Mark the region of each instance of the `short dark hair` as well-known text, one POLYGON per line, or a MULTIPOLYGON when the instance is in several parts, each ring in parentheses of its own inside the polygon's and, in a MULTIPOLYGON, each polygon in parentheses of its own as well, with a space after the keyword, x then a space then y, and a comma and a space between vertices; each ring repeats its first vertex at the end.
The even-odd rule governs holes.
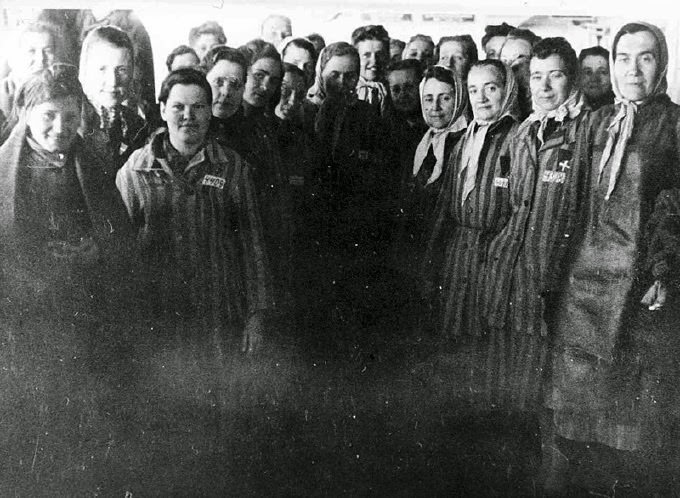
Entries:
POLYGON ((211 48, 205 55, 201 64, 201 68, 206 74, 210 72, 219 61, 224 60, 240 65, 243 68, 244 80, 247 74, 248 62, 240 50, 230 47, 220 45, 211 48))
POLYGON ((592 47, 586 48, 581 51, 578 57, 579 63, 582 63, 585 58, 589 56, 597 56, 602 57, 609 62, 609 58, 610 52, 603 47, 599 46, 594 46, 592 47))
POLYGON ((479 59, 476 45, 472 37, 468 33, 463 35, 449 36, 442 37, 437 44, 435 50, 435 56, 437 61, 439 58, 439 52, 442 45, 449 42, 455 42, 460 43, 467 58, 470 64, 478 61, 479 59))
POLYGON ((573 83, 579 72, 579 64, 578 59, 574 50, 568 41, 562 37, 549 37, 540 41, 533 47, 532 54, 532 58, 545 59, 553 55, 558 55, 562 60, 566 67, 567 73, 573 83))
POLYGON ((497 70, 501 78, 504 88, 507 84, 507 79, 506 68, 505 64, 501 61, 496 59, 486 59, 484 60, 480 60, 474 63, 470 67, 470 71, 473 68, 480 68, 490 66, 497 70))
POLYGON ((481 42, 482 48, 485 52, 485 47, 488 42, 494 37, 503 36, 501 37, 506 37, 512 30, 517 29, 513 26, 504 22, 500 25, 487 25, 485 28, 485 33, 482 38, 481 42))
POLYGON ((180 45, 172 50, 166 59, 166 65, 169 71, 170 71, 175 58, 178 56, 186 54, 190 54, 194 55, 200 64, 200 60, 194 49, 186 45, 180 45))
POLYGON ((78 71, 77 67, 69 64, 55 64, 49 68, 33 73, 20 87, 17 91, 14 103, 17 109, 24 110, 29 110, 47 101, 63 98, 72 97, 76 97, 81 104, 85 99, 83 90, 78 77, 78 71))
POLYGON ((415 41, 423 41, 429 44, 433 50, 434 52, 435 44, 433 40, 430 36, 422 34, 417 34, 413 36, 412 36, 406 44, 407 47, 410 44, 415 41))
POLYGON ((172 89, 175 85, 195 85, 203 89, 206 95, 208 105, 212 105, 212 89, 205 76, 202 71, 192 68, 180 68, 169 73, 162 83, 158 99, 161 103, 166 104, 170 93, 172 89))
POLYGON ((239 47, 238 49, 244 57, 247 63, 247 67, 252 66, 257 61, 261 59, 268 58, 276 60, 281 64, 281 57, 278 51, 274 45, 261 39, 254 39, 239 47))
POLYGON ((214 35, 216 37, 219 44, 227 44, 227 38, 223 29, 216 21, 207 21, 190 30, 188 40, 190 45, 193 45, 201 35, 208 34, 214 35))
POLYGON ((109 26, 99 26, 89 31, 83 42, 81 52, 81 62, 86 59, 86 55, 92 45, 98 42, 106 42, 118 48, 127 50, 130 55, 131 66, 134 67, 134 57, 135 53, 133 45, 127 33, 121 29, 115 26, 107 25, 109 26))
MULTIPOLYGON (((322 50, 326 45, 325 39, 318 33, 312 33, 306 36, 306 38, 312 43, 316 50, 316 46, 320 46, 322 50)), ((320 54, 320 49, 316 51, 319 52, 320 54)), ((317 54, 318 57, 318 53, 317 54)))
POLYGON ((433 78, 437 80, 448 84, 455 88, 459 85, 459 84, 453 71, 445 67, 436 65, 427 68, 423 75, 423 80, 425 80, 433 78))
POLYGON ((418 60, 414 59, 406 59, 393 62, 388 66, 386 70, 386 74, 396 71, 414 71, 417 79, 421 79, 423 73, 423 69, 421 64, 418 60))
POLYGON ((403 41, 395 38, 391 38, 390 41, 390 50, 394 47, 398 47, 400 51, 404 52, 402 51, 405 49, 406 43, 403 41))
POLYGON ((361 42, 367 40, 373 40, 382 41, 385 51, 389 51, 390 38, 386 29, 381 25, 367 25, 355 29, 352 33, 351 38, 352 44, 356 47, 361 42))
POLYGON ((542 39, 532 31, 528 29, 514 28, 507 34, 507 39, 521 39, 526 41, 533 47, 542 39))
POLYGON ((281 51, 281 58, 283 58, 289 46, 293 45, 303 50, 307 51, 310 55, 314 63, 316 62, 317 56, 316 50, 313 45, 308 39, 302 38, 294 38, 288 41, 281 51))

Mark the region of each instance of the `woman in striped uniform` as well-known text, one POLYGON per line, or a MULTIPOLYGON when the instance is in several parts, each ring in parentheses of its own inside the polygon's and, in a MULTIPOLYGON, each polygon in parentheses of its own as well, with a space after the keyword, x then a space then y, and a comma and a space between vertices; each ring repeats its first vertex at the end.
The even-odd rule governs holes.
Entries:
POLYGON ((549 313, 563 279, 563 269, 576 226, 581 217, 584 194, 585 173, 589 166, 584 135, 587 130, 589 113, 583 110, 583 99, 578 89, 578 62, 575 52, 564 38, 546 38, 535 46, 530 64, 532 97, 535 111, 520 125, 511 149, 511 169, 509 180, 512 215, 504 228, 489 245, 484 288, 480 296, 482 317, 499 337, 498 349, 492 353, 499 359, 493 362, 505 368, 502 396, 516 409, 531 409, 539 406, 544 370, 547 360, 549 313))
POLYGON ((242 330, 243 349, 253 350, 261 338, 264 314, 271 304, 263 238, 255 192, 249 167, 236 152, 221 146, 207 134, 211 117, 211 89, 203 74, 195 69, 183 68, 169 74, 160 91, 161 113, 168 126, 155 134, 144 148, 135 152, 117 175, 116 183, 138 234, 140 255, 145 265, 148 286, 147 297, 168 319, 160 324, 183 329, 197 339, 213 336, 233 342, 242 330))
POLYGON ((584 460, 620 462, 606 474, 588 468, 598 486, 590 489, 600 493, 632 478, 643 478, 653 485, 646 489, 636 482, 639 495, 676 495, 671 486, 677 477, 679 446, 673 434, 680 427, 679 378, 678 296, 677 273, 680 208, 680 106, 671 102, 667 94, 668 51, 663 33, 654 25, 632 22, 622 27, 614 38, 612 50, 612 83, 617 103, 602 108, 593 115, 594 127, 590 136, 593 149, 588 209, 583 218, 583 241, 576 252, 557 317, 554 375, 549 407, 553 408, 559 448, 570 462, 584 460), (644 476, 632 474, 634 468, 644 469, 644 476))
POLYGON ((478 300, 485 267, 485 257, 489 242, 504 226, 510 215, 509 182, 510 164, 510 145, 517 126, 518 103, 516 82, 512 70, 495 59, 474 63, 468 75, 467 86, 474 119, 450 156, 436 210, 434 228, 428 247, 425 268, 434 284, 440 315, 437 324, 444 339, 452 342, 459 374, 455 375, 460 395, 472 396, 477 402, 480 394, 491 395, 482 389, 485 375, 481 370, 472 371, 486 347, 478 340, 485 332, 480 321, 478 300))

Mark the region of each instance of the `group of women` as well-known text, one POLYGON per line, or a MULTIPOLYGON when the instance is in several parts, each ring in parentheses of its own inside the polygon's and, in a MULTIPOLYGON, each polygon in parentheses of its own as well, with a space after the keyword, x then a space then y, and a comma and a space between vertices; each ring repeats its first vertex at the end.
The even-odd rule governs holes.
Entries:
POLYGON ((559 490, 567 467, 600 445, 617 452, 622 467, 648 457, 657 464, 678 422, 674 384, 680 372, 672 355, 680 182, 680 108, 667 97, 668 52, 662 31, 647 23, 631 23, 616 33, 611 50, 612 88, 601 74, 609 69, 606 50, 590 49, 579 58, 565 38, 539 38, 507 25, 489 27, 482 45, 489 58, 480 61, 470 36, 444 37, 437 46, 426 35, 415 36, 390 63, 390 36, 382 26, 363 26, 352 33, 352 43, 335 42, 319 50, 306 38, 284 38, 279 48, 258 38, 237 49, 225 45, 224 33, 191 30, 190 44, 214 39, 201 58, 192 47, 178 47, 170 56, 156 111, 134 92, 137 47, 123 28, 97 25, 83 39, 78 67, 58 60, 53 29, 44 23, 25 32, 43 45, 41 65, 10 76, 3 97, 5 122, 0 151, 0 221, 3 252, 3 317, 16 328, 27 327, 27 315, 59 320, 60 326, 93 326, 89 315, 140 316, 159 327, 240 343, 245 351, 258 347, 269 318, 294 308, 302 287, 300 267, 311 251, 321 258, 333 284, 350 274, 368 278, 385 265, 395 265, 418 290, 421 312, 456 372, 455 396, 483 409, 531 412, 542 422, 546 487, 559 490))

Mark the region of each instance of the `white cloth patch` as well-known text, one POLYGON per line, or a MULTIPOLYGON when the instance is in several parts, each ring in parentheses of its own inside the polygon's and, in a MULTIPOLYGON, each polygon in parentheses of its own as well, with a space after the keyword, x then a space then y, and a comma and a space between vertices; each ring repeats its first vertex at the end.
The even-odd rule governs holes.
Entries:
POLYGON ((565 183, 566 177, 566 173, 562 171, 544 171, 542 181, 550 183, 565 183))
POLYGON ((509 189, 509 182, 508 178, 496 177, 494 179, 494 187, 503 188, 507 189, 508 187, 509 189))
POLYGON ((206 186, 213 187, 222 190, 226 182, 227 181, 223 178, 211 175, 205 175, 201 183, 206 186))

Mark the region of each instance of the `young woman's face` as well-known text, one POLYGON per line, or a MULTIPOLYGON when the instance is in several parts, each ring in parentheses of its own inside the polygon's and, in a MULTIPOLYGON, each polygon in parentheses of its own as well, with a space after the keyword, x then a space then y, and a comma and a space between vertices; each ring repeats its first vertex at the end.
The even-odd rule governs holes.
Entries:
POLYGON ((305 79, 299 75, 290 72, 286 72, 283 79, 281 89, 281 97, 275 111, 278 117, 285 120, 292 119, 297 115, 302 105, 306 92, 306 86, 305 79))
POLYGON ((333 56, 327 63, 322 72, 322 77, 328 95, 332 97, 345 97, 354 93, 357 85, 359 74, 359 69, 354 58, 349 55, 333 56))
POLYGON ((268 58, 257 59, 248 70, 247 78, 243 97, 245 101, 254 107, 259 108, 266 106, 271 100, 274 94, 277 90, 281 82, 281 61, 268 58))
POLYGON ((78 98, 71 96, 52 100, 39 104, 27 111, 26 120, 29 132, 35 141, 45 150, 51 152, 68 152, 76 136, 80 124, 81 108, 81 103, 78 98))
POLYGON ((160 104, 161 117, 166 122, 172 144, 179 144, 189 148, 203 143, 207 134, 211 118, 211 108, 208 96, 203 88, 196 85, 175 84, 171 89, 166 102, 160 104))
POLYGON ((95 107, 103 107, 108 108, 121 104, 129 95, 129 89, 133 74, 132 59, 128 50, 113 45, 107 42, 95 42, 89 49, 86 60, 86 67, 81 67, 81 83, 88 98, 95 107))
POLYGON ((241 106, 245 87, 245 72, 243 67, 236 63, 225 60, 220 60, 215 65, 208 73, 206 77, 211 86, 212 92, 212 111, 213 115, 221 119, 225 119, 235 114, 241 106))
POLYGON ((289 63, 294 65, 305 72, 308 87, 312 85, 314 81, 314 76, 315 70, 313 56, 305 49, 289 43, 281 60, 285 63, 289 63))
POLYGON ((387 62, 387 58, 384 43, 380 40, 363 40, 356 45, 360 56, 360 75, 368 81, 378 81, 382 79, 387 62))
POLYGON ((496 68, 491 66, 479 66, 471 68, 468 74, 467 85, 470 103, 472 107, 474 118, 483 121, 493 121, 499 118, 505 94, 505 90, 501 76, 496 68))
POLYGON ((432 128, 439 129, 447 127, 454 115, 455 111, 455 103, 454 90, 453 86, 448 83, 440 81, 435 78, 430 78, 425 83, 423 91, 422 106, 426 122, 432 128))

